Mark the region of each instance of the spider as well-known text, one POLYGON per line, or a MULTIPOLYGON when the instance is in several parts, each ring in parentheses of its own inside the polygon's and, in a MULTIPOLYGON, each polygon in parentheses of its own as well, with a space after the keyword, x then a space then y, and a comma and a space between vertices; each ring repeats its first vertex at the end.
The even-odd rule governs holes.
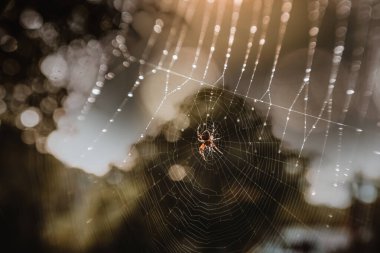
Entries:
POLYGON ((199 131, 200 126, 198 126, 197 131, 197 133, 198 141, 202 143, 199 148, 199 153, 206 162, 205 151, 207 150, 212 152, 215 151, 221 154, 223 154, 215 144, 214 141, 216 141, 220 139, 221 138, 214 138, 215 130, 214 126, 210 132, 208 129, 204 130, 201 134, 199 131))

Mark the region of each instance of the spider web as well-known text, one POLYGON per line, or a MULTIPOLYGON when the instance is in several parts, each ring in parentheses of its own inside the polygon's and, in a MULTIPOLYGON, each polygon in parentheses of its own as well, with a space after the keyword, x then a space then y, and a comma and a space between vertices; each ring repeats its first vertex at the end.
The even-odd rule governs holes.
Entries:
MULTIPOLYGON (((312 205, 307 205, 304 199, 313 204, 326 204, 330 207, 318 214, 321 226, 329 229, 334 223, 343 224, 347 222, 342 208, 349 206, 341 194, 329 201, 312 199, 320 194, 318 186, 328 185, 340 193, 347 190, 347 181, 352 174, 354 160, 349 157, 356 152, 357 146, 351 144, 351 139, 360 140, 363 130, 347 118, 351 109, 352 97, 356 89, 363 52, 367 36, 362 19, 357 18, 358 28, 362 33, 354 39, 349 53, 352 58, 348 84, 343 85, 344 95, 336 92, 346 46, 348 26, 352 5, 351 1, 335 1, 336 20, 335 39, 330 49, 331 55, 329 73, 323 73, 328 81, 322 82, 324 94, 320 108, 315 109, 311 104, 313 97, 313 70, 319 33, 328 5, 327 1, 310 0, 306 5, 309 21, 306 59, 293 68, 301 68, 302 78, 294 86, 280 85, 290 67, 279 64, 289 22, 292 17, 293 0, 268 1, 254 0, 249 4, 244 1, 231 1, 230 5, 217 1, 208 1, 202 10, 196 9, 201 1, 180 1, 176 6, 176 13, 181 13, 168 24, 157 18, 142 54, 136 55, 126 49, 124 36, 115 36, 113 54, 119 57, 116 66, 98 80, 91 95, 77 120, 85 121, 97 97, 107 80, 116 79, 121 72, 134 70, 137 74, 120 101, 81 156, 83 160, 112 129, 112 125, 129 110, 133 110, 132 102, 150 79, 164 81, 155 88, 158 99, 152 101, 153 110, 137 136, 138 140, 124 160, 126 164, 131 156, 138 153, 138 159, 132 171, 128 172, 134 184, 146 186, 139 194, 137 207, 133 214, 142 216, 140 226, 144 227, 152 241, 146 245, 148 250, 159 252, 218 252, 265 251, 264 242, 289 246, 292 237, 300 236, 300 232, 296 230, 289 234, 283 230, 285 224, 291 224, 311 233, 313 238, 319 238, 322 233, 314 230, 308 223, 314 214, 312 205), (181 16, 190 23, 199 10, 203 13, 197 42, 190 61, 180 71, 175 68, 181 58, 190 29, 185 23, 180 23, 181 16), (206 161, 199 153, 200 143, 197 138, 197 129, 214 131, 215 143, 222 153, 206 150, 206 161), (209 79, 212 60, 218 53, 222 69, 217 79, 209 79), (168 31, 161 54, 153 61, 152 54, 164 28, 168 31), (164 121, 161 114, 174 99, 176 107, 176 116, 164 121), (249 26, 239 26, 240 17, 248 8, 251 12, 249 26), (307 161, 312 168, 305 169, 307 156, 318 150, 317 159, 307 161), (302 129, 301 134, 294 134, 291 123, 300 123, 302 129), (243 46, 243 57, 237 60, 233 58, 236 49, 243 46), (239 29, 246 29, 244 40, 236 37, 239 29), (268 60, 262 56, 265 52, 273 57, 268 69, 268 60), (265 68, 270 70, 267 79, 262 78, 265 68), (342 101, 343 106, 334 106, 335 99, 342 101), (290 87, 290 96, 283 96, 290 87), (327 156, 332 151, 336 157, 327 156), (160 125, 158 133, 153 130, 160 125), (211 15, 212 10, 217 10, 215 15, 211 15), (329 178, 325 184, 326 172, 329 178)), ((369 2, 361 1, 360 5, 369 6, 369 2)), ((364 106, 362 116, 369 109, 364 106)))
MULTIPOLYGON (((161 244, 163 240, 169 243, 174 251, 186 249, 190 251, 196 251, 217 248, 224 248, 232 251, 241 249, 241 241, 247 241, 252 237, 256 240, 277 227, 272 221, 272 216, 281 201, 272 196, 278 196, 283 187, 289 187, 290 191, 296 191, 293 178, 287 177, 282 169, 285 162, 282 154, 277 153, 279 143, 270 133, 269 128, 261 133, 262 121, 251 108, 242 107, 244 101, 236 98, 231 106, 228 102, 234 97, 221 91, 206 90, 200 92, 195 100, 190 101, 192 105, 186 112, 190 119, 190 126, 182 132, 180 139, 173 143, 168 142, 163 135, 149 143, 160 145, 158 156, 145 166, 146 170, 144 175, 149 181, 148 199, 155 199, 159 202, 144 201, 144 212, 148 221, 158 212, 163 214, 164 222, 169 229, 167 237, 162 232, 155 248, 163 250, 168 246, 161 244), (211 152, 206 155, 206 161, 198 154, 199 142, 194 134, 199 126, 215 130, 215 136, 219 139, 216 144, 223 153, 211 152), (186 174, 186 179, 179 180, 170 173, 181 173, 186 174), (182 241, 182 246, 175 245, 177 241, 182 241), (182 236, 181 231, 191 236, 182 236)), ((138 145, 145 146, 144 142, 138 145)))

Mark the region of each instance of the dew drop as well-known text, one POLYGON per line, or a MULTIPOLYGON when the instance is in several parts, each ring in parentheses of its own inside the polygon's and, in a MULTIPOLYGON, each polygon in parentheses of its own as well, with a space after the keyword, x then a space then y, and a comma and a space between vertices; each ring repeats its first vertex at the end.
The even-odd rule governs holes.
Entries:
POLYGON ((93 89, 92 90, 92 94, 97 95, 99 95, 101 92, 99 88, 95 88, 93 89))
POLYGON ((115 74, 111 72, 110 72, 106 74, 105 77, 107 80, 110 80, 114 78, 115 76, 115 74))
POLYGON ((128 61, 124 61, 123 64, 123 66, 127 68, 128 66, 129 68, 130 64, 128 61))

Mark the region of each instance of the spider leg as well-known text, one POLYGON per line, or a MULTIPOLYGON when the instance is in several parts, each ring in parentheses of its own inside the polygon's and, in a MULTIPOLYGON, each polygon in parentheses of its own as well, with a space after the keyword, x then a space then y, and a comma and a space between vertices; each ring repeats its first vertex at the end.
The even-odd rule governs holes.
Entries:
POLYGON ((200 124, 197 128, 197 132, 198 140, 199 142, 204 143, 205 142, 202 138, 202 134, 200 134, 199 130, 200 126, 200 124))
POLYGON ((202 144, 199 148, 199 153, 206 162, 205 154, 204 156, 204 151, 206 148, 205 144, 202 144))
POLYGON ((220 153, 221 154, 223 154, 223 152, 221 152, 219 148, 214 144, 212 144, 212 149, 220 153))

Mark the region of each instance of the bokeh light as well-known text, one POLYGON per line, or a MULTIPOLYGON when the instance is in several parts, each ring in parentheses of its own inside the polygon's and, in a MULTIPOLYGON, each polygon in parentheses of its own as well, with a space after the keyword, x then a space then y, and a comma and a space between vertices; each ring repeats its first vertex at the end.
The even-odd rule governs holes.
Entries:
POLYGON ((34 127, 40 123, 41 119, 41 115, 38 109, 30 107, 25 110, 20 114, 20 118, 22 125, 28 128, 30 128, 34 127))

